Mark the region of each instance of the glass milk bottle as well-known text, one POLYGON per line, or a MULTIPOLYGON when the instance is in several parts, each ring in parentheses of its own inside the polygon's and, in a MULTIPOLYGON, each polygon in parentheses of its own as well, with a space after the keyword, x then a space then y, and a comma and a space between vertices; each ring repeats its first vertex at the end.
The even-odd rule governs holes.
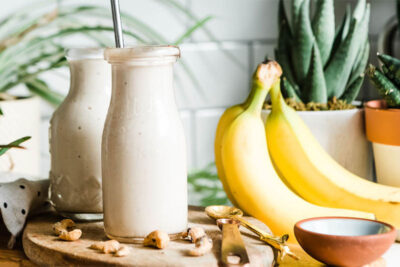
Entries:
POLYGON ((50 152, 51 156, 50 185, 51 200, 57 211, 65 216, 83 220, 102 219, 101 147, 102 133, 111 95, 111 67, 104 59, 104 49, 69 49, 66 56, 69 64, 71 76, 70 90, 64 101, 54 113, 50 123, 50 152))
POLYGON ((174 46, 139 46, 130 48, 110 48, 105 50, 105 58, 112 66, 112 97, 103 133, 102 154, 104 218, 105 231, 108 237, 125 242, 137 242, 154 230, 163 230, 170 234, 178 233, 184 231, 187 226, 187 187, 186 146, 183 126, 175 102, 173 83, 173 66, 180 54, 179 48, 174 46))

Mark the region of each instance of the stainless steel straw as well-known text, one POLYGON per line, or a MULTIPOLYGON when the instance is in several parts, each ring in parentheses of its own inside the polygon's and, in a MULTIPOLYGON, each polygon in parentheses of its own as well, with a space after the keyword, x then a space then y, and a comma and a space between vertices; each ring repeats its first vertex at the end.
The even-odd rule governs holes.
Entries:
POLYGON ((124 43, 123 36, 121 19, 120 14, 119 4, 119 0, 111 0, 111 5, 113 21, 115 38, 116 47, 118 48, 122 48, 124 47, 124 43))

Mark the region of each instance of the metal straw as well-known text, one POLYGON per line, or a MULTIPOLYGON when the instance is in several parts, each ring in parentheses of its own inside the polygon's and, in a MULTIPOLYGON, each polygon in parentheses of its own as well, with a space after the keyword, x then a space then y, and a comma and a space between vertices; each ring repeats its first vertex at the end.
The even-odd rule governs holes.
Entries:
POLYGON ((111 5, 113 21, 115 38, 116 47, 118 48, 122 48, 124 47, 124 43, 123 36, 121 19, 120 14, 119 4, 119 0, 111 0, 111 5))

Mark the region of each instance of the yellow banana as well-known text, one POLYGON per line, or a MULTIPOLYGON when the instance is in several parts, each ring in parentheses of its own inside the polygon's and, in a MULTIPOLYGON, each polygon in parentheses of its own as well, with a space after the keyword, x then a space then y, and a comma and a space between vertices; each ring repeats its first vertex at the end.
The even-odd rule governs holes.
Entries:
POLYGON ((266 132, 269 152, 277 170, 281 177, 296 193, 309 202, 326 207, 353 209, 374 213, 378 219, 392 224, 399 228, 400 224, 400 188, 391 187, 377 184, 361 178, 351 173, 342 167, 329 156, 315 139, 310 131, 295 111, 286 104, 280 92, 280 87, 271 89, 272 111, 267 119, 266 132))
MULTIPOLYGON (((295 242, 293 230, 294 224, 298 221, 306 218, 322 216, 346 216, 368 218, 374 218, 373 214, 355 211, 320 207, 307 202, 288 189, 275 172, 269 157, 264 126, 261 117, 261 111, 265 98, 272 83, 277 80, 280 74, 276 74, 275 68, 280 69, 276 62, 271 62, 266 65, 259 65, 254 78, 254 95, 250 98, 250 103, 243 113, 237 116, 227 129, 222 139, 221 156, 227 183, 235 200, 240 208, 245 210, 251 215, 267 224, 275 235, 290 234, 289 242, 295 242)), ((278 81, 273 87, 279 87, 278 81)))
POLYGON ((220 119, 217 127, 215 141, 214 146, 215 158, 215 162, 219 179, 222 183, 225 192, 227 196, 230 201, 234 206, 238 206, 235 200, 232 195, 231 191, 227 183, 221 157, 221 144, 222 138, 227 128, 236 117, 244 111, 244 107, 245 103, 236 105, 227 109, 223 114, 220 119))

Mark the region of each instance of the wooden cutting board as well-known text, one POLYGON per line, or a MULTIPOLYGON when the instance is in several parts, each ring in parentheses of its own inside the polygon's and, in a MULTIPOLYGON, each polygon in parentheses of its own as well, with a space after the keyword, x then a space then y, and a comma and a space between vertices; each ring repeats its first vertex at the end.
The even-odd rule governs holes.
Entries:
MULTIPOLYGON (((27 223, 23 236, 23 245, 25 253, 30 260, 39 265, 95 265, 132 266, 205 266, 207 267, 218 266, 218 260, 220 256, 221 242, 221 232, 213 220, 206 216, 203 208, 189 207, 189 226, 200 226, 204 228, 209 236, 213 239, 214 246, 212 252, 201 257, 189 257, 186 252, 195 246, 188 241, 171 241, 166 250, 160 250, 149 248, 145 248, 140 245, 128 244, 132 249, 131 253, 128 257, 119 258, 109 254, 104 254, 88 248, 92 243, 108 239, 103 232, 103 222, 91 222, 77 223, 77 227, 83 230, 83 234, 80 240, 73 242, 62 241, 52 234, 51 225, 62 218, 47 215, 34 218, 27 223)), ((246 246, 252 266, 272 266, 274 259, 273 251, 270 247, 256 238, 256 236, 246 229, 241 227, 242 236, 246 246)), ((264 224, 253 218, 245 217, 250 221, 266 231, 270 231, 264 224)))

